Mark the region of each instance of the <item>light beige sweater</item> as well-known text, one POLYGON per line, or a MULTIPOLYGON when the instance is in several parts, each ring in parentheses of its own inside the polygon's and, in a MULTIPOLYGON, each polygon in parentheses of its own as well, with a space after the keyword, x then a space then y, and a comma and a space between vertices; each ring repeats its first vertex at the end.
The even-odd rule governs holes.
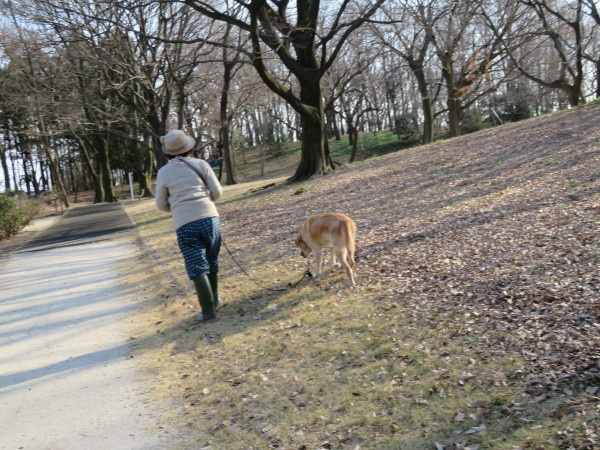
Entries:
POLYGON ((210 166, 206 161, 190 157, 179 157, 172 159, 158 171, 155 197, 155 201, 158 208, 164 211, 171 212, 174 223, 173 229, 176 229, 190 222, 209 217, 218 217, 219 214, 214 204, 222 194, 222 188, 216 176, 210 166), (184 159, 199 170, 207 181, 207 187, 196 173, 179 159, 184 159))

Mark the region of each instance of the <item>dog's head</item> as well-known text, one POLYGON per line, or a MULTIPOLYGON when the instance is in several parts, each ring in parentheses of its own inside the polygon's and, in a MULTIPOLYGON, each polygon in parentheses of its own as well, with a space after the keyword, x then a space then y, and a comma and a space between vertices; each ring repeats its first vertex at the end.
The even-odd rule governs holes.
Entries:
POLYGON ((299 248, 301 249, 301 256, 304 257, 309 257, 307 256, 311 254, 311 249, 302 238, 302 234, 298 232, 298 234, 295 241, 295 245, 299 248))

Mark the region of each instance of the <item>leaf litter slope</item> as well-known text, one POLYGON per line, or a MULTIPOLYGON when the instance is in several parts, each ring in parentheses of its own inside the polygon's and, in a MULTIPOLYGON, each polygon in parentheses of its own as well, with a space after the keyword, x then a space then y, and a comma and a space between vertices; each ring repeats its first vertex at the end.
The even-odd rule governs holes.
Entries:
MULTIPOLYGON (((350 165, 297 186, 279 185, 262 190, 242 185, 230 189, 220 206, 226 242, 240 263, 265 285, 282 286, 302 273, 303 263, 293 246, 294 235, 308 215, 336 210, 348 214, 358 223, 357 290, 350 291, 341 273, 326 272, 321 283, 310 283, 284 294, 269 293, 253 285, 225 254, 222 259, 222 295, 229 298, 218 323, 195 329, 187 319, 196 302, 188 284, 172 281, 184 293, 168 307, 172 323, 159 325, 170 353, 171 392, 183 391, 186 414, 200 420, 194 439, 208 436, 233 448, 234 435, 247 445, 360 445, 384 449, 387 441, 430 448, 434 437, 476 442, 485 431, 475 422, 469 430, 455 430, 480 394, 507 396, 505 386, 513 382, 522 396, 534 403, 583 391, 584 402, 593 402, 599 380, 599 299, 600 131, 600 103, 401 152, 350 165), (492 383, 480 382, 469 395, 460 390, 472 376, 483 378, 485 369, 492 383), (471 400, 469 405, 458 402, 448 406, 446 397, 462 396, 471 400), (398 400, 409 401, 411 414, 399 414, 398 400), (494 358, 507 367, 483 367, 494 358), (428 367, 428 374, 411 374, 417 366, 428 367), (424 429, 410 430, 411 423, 428 423, 424 429), (439 411, 426 398, 434 392, 439 411)), ((164 270, 176 275, 183 270, 163 215, 137 211, 148 207, 143 204, 130 210, 135 221, 155 224, 141 234, 164 270)), ((526 423, 522 417, 506 425, 506 415, 522 407, 512 402, 496 421, 499 428, 487 436, 506 436, 526 423)), ((596 436, 584 426, 581 443, 596 436)), ((564 432, 562 443, 572 445, 564 432)))
POLYGON ((409 149, 347 168, 304 184, 305 194, 290 197, 289 190, 263 195, 254 207, 224 209, 226 228, 247 251, 264 239, 290 242, 299 225, 308 215, 333 211, 347 212, 358 224, 358 272, 363 287, 394 286, 387 299, 411 299, 416 317, 443 314, 462 319, 465 333, 483 334, 498 351, 517 352, 532 363, 530 386, 536 392, 557 387, 557 383, 598 381, 600 348, 599 298, 600 136, 600 104, 596 103, 579 109, 506 126, 428 146, 409 149))

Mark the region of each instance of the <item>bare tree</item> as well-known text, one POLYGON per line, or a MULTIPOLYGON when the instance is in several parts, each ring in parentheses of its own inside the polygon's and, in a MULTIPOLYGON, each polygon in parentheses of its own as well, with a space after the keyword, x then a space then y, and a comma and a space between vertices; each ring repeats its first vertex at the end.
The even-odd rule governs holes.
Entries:
MULTIPOLYGON (((229 98, 231 83, 236 71, 241 65, 240 57, 241 55, 239 51, 234 51, 234 55, 230 57, 230 43, 232 24, 227 22, 225 32, 223 38, 222 55, 223 73, 220 101, 220 115, 219 146, 223 156, 223 161, 226 171, 226 181, 228 185, 237 184, 237 173, 232 152, 230 127, 233 118, 233 114, 229 109, 229 98)), ((240 48, 240 44, 234 47, 240 48)))
POLYGON ((10 175, 7 159, 7 155, 5 149, 0 142, 0 164, 1 162, 4 178, 4 188, 5 192, 10 192, 11 188, 10 175))
POLYGON ((158 3, 152 7, 106 8, 106 4, 79 2, 68 0, 43 0, 33 3, 21 0, 21 14, 35 18, 41 30, 47 30, 48 45, 54 46, 70 67, 66 72, 74 81, 75 101, 79 102, 80 116, 69 122, 70 126, 67 132, 79 148, 90 175, 95 182, 97 201, 111 201, 115 200, 110 160, 126 160, 113 157, 118 152, 132 154, 130 167, 145 196, 151 196, 150 179, 156 164, 161 165, 164 161, 158 137, 165 134, 174 105, 178 106, 175 120, 178 126, 183 126, 186 101, 186 88, 205 53, 201 44, 187 45, 189 34, 198 35, 204 30, 202 17, 192 10, 180 4, 158 3))
POLYGON ((433 2, 397 0, 387 3, 382 10, 382 20, 372 25, 371 30, 389 50, 406 61, 416 80, 421 99, 423 120, 422 143, 432 142, 434 134, 434 121, 435 117, 434 108, 435 95, 430 75, 431 71, 428 67, 433 37, 432 30, 445 12, 436 10, 433 2))
POLYGON ((584 34, 584 46, 583 57, 594 65, 596 74, 595 83, 596 83, 595 92, 596 98, 600 98, 600 13, 595 0, 584 0, 583 3, 585 8, 584 10, 590 18, 590 22, 588 27, 588 31, 584 34))
POLYGON ((516 8, 510 8, 507 2, 501 15, 496 16, 497 24, 495 33, 489 32, 485 27, 477 8, 477 0, 453 1, 447 0, 435 3, 441 17, 428 29, 440 66, 441 74, 446 90, 446 109, 448 117, 448 125, 450 137, 460 135, 460 123, 463 112, 480 98, 496 90, 507 74, 501 64, 506 57, 502 44, 502 38, 510 32, 517 14, 516 8))
POLYGON ((563 2, 550 2, 546 0, 519 0, 519 4, 525 7, 525 13, 529 12, 532 16, 527 16, 529 28, 525 30, 520 38, 524 42, 528 42, 527 46, 506 45, 507 40, 502 34, 491 17, 483 10, 489 26, 504 43, 504 51, 509 55, 514 66, 521 74, 534 82, 550 89, 557 89, 563 91, 567 96, 572 107, 586 101, 582 89, 584 77, 583 59, 584 45, 582 30, 582 16, 583 0, 578 0, 563 2), (545 58, 545 67, 541 74, 536 65, 535 50, 544 47, 552 50, 552 56, 545 58))
POLYGON ((321 79, 336 58, 349 35, 373 15, 384 0, 367 1, 361 8, 346 0, 336 7, 331 4, 323 5, 317 0, 304 0, 293 3, 282 1, 252 0, 248 2, 228 2, 218 8, 208 1, 186 0, 186 4, 208 17, 229 23, 248 33, 250 37, 252 62, 262 80, 271 90, 284 99, 300 114, 302 126, 302 146, 301 161, 291 181, 298 181, 334 169, 326 144, 324 111, 322 97, 321 79), (295 93, 291 85, 282 84, 270 66, 269 57, 275 57, 295 78, 300 92, 295 93), (245 15, 239 14, 242 9, 245 15))
POLYGON ((54 102, 52 96, 45 96, 44 92, 52 92, 52 86, 56 80, 55 74, 48 69, 52 64, 48 63, 51 58, 43 51, 36 33, 25 30, 18 21, 13 3, 9 1, 6 5, 15 31, 16 46, 15 63, 19 64, 20 70, 23 76, 24 85, 18 86, 29 94, 23 94, 22 99, 30 98, 30 111, 33 119, 34 117, 37 136, 36 143, 38 147, 45 155, 48 161, 53 182, 65 207, 69 208, 70 204, 65 187, 62 173, 60 169, 58 151, 51 143, 52 124, 45 110, 53 110, 49 105, 54 102))
POLYGON ((358 136, 367 114, 375 109, 376 100, 370 92, 371 79, 381 75, 375 73, 374 64, 378 55, 364 38, 363 36, 356 36, 347 40, 347 44, 340 54, 337 61, 333 64, 324 80, 325 103, 328 110, 337 114, 345 121, 348 132, 348 138, 352 149, 348 162, 353 162, 356 158, 358 147, 358 136))

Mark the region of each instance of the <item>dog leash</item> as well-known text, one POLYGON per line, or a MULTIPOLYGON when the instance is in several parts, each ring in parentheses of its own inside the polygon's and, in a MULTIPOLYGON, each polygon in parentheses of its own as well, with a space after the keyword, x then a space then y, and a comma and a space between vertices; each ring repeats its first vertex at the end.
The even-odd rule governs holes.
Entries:
POLYGON ((309 264, 307 261, 307 268, 303 275, 301 279, 295 283, 288 283, 288 286, 285 288, 269 288, 264 286, 256 281, 242 266, 236 259, 228 247, 223 239, 221 239, 223 245, 226 249, 228 253, 235 263, 250 280, 260 287, 268 291, 276 292, 280 292, 288 290, 288 289, 297 287, 307 276, 312 278, 312 275, 309 269, 309 264))
MULTIPOLYGON (((248 278, 260 287, 266 290, 276 292, 286 291, 290 288, 294 288, 300 284, 307 276, 312 278, 312 275, 309 269, 309 263, 307 259, 307 268, 302 277, 299 281, 293 284, 288 282, 288 288, 282 288, 278 289, 270 288, 264 286, 259 283, 253 278, 248 273, 235 258, 223 239, 221 238, 222 243, 225 248, 230 256, 236 264, 248 278)), ((201 180, 208 190, 208 186, 205 178, 201 172, 198 169, 182 158, 177 158, 182 162, 198 175, 201 180)))

